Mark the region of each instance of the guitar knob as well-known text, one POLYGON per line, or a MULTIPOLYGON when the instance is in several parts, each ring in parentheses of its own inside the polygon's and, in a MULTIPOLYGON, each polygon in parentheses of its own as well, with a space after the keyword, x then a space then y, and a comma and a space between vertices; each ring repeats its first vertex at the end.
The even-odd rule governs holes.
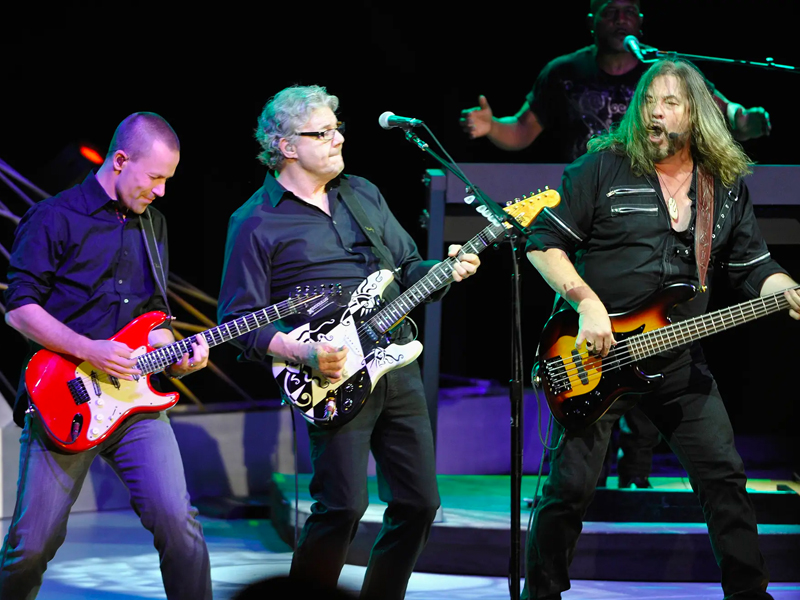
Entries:
POLYGON ((354 384, 350 382, 348 382, 344 387, 346 393, 352 393, 354 390, 354 384))
POLYGON ((98 421, 102 421, 103 419, 104 418, 102 414, 97 414, 95 418, 98 421))
POLYGON ((349 411, 352 408, 353 404, 353 400, 349 398, 348 398, 342 403, 343 411, 345 412, 349 411))
POLYGON ((96 400, 96 405, 102 407, 104 404, 104 400, 101 398, 100 398, 96 400))
POLYGON ((93 436, 97 436, 99 433, 99 429, 97 428, 93 428, 92 427, 91 432, 93 436))

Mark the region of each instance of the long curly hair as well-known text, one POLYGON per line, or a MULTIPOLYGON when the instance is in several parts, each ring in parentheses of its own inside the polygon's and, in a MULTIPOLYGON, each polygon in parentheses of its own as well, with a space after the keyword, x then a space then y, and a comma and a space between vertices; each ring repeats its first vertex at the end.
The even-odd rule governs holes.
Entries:
POLYGON ((657 77, 671 75, 675 76, 688 100, 692 156, 696 162, 718 177, 726 187, 733 185, 737 178, 749 174, 752 162, 733 138, 720 109, 713 98, 705 80, 698 70, 689 62, 679 59, 657 61, 642 76, 637 86, 629 107, 620 123, 608 132, 594 137, 587 144, 589 152, 608 150, 630 157, 634 173, 639 176, 656 171, 649 140, 647 95, 653 82, 657 77))

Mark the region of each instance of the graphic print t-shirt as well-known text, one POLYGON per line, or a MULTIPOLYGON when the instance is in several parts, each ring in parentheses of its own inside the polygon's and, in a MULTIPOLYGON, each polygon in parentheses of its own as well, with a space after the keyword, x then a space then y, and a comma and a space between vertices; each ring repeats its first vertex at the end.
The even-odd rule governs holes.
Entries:
POLYGON ((621 120, 630 102, 638 81, 649 65, 639 63, 632 71, 620 76, 609 75, 596 65, 596 46, 590 46, 557 58, 544 67, 527 98, 531 109, 545 128, 556 134, 559 146, 554 153, 554 160, 561 162, 571 162, 586 152, 586 144, 592 136, 607 131, 611 125, 621 120))

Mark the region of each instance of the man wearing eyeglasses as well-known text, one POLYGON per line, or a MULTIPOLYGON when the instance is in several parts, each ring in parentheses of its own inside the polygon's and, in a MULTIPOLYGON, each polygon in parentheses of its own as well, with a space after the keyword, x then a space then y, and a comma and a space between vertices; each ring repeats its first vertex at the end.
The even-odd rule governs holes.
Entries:
MULTIPOLYGON (((230 219, 219 305, 219 322, 225 322, 288 297, 296 286, 340 283, 345 290, 354 289, 375 271, 385 267, 380 255, 387 250, 396 268, 394 281, 382 294, 388 302, 426 275, 437 261, 422 261, 413 239, 396 220, 379 190, 366 179, 342 174, 343 125, 335 118, 339 100, 316 85, 284 89, 268 102, 259 118, 256 136, 264 151, 258 157, 270 170, 263 185, 230 219), (368 220, 355 218, 349 208, 355 200, 368 220), (386 247, 381 252, 373 246, 365 229, 386 247)), ((291 576, 335 588, 357 526, 368 505, 367 468, 370 450, 377 462, 380 498, 388 503, 382 528, 371 553, 360 597, 387 600, 403 598, 411 572, 426 542, 439 503, 432 432, 418 364, 414 362, 381 376, 360 412, 346 424, 332 430, 309 425, 313 476, 309 489, 315 501, 294 554, 291 576)), ((271 357, 310 366, 334 382, 348 376, 344 371, 347 349, 324 343, 302 343, 284 333, 304 323, 303 316, 285 318, 281 327, 269 326, 238 338, 243 360, 264 361, 271 357)), ((457 282, 473 274, 480 264, 476 254, 464 254, 455 265, 452 278, 457 282)), ((411 341, 410 327, 402 325, 393 341, 411 341)), ((460 246, 450 246, 449 256, 456 256, 460 246)))

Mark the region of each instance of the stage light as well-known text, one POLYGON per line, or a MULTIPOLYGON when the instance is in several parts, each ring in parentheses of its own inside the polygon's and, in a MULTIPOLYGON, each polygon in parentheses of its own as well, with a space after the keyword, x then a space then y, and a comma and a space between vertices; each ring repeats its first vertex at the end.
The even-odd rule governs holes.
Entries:
POLYGON ((103 163, 103 157, 94 149, 85 145, 80 146, 80 151, 81 155, 91 162, 95 164, 99 165, 103 163))
POLYGON ((96 150, 97 146, 87 140, 77 140, 67 144, 50 160, 44 163, 35 175, 36 179, 45 189, 59 191, 80 183, 86 176, 90 172, 103 163, 104 157, 104 151, 96 150))

